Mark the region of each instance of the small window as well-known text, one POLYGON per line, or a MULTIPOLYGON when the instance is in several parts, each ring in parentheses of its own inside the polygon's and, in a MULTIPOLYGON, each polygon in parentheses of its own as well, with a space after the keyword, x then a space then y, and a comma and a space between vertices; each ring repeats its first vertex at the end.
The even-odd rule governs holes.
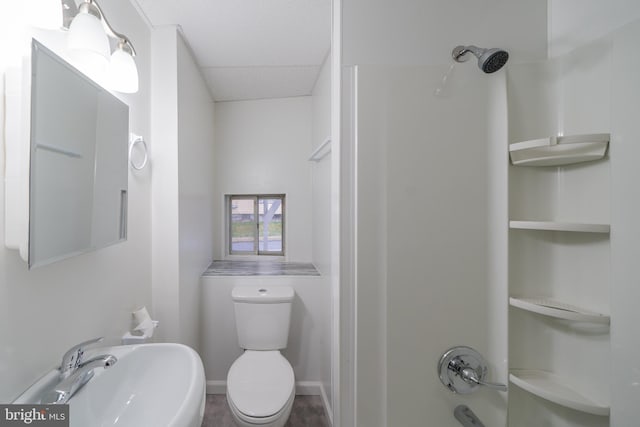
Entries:
POLYGON ((228 195, 227 199, 228 215, 228 249, 230 255, 284 255, 284 195, 228 195))

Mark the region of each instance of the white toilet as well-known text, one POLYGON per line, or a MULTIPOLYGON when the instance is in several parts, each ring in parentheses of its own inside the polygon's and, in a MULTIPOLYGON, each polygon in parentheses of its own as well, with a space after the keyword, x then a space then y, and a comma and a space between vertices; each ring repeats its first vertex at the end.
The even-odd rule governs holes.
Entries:
POLYGON ((293 368, 279 351, 287 346, 290 321, 291 305, 295 293, 291 287, 235 287, 232 292, 232 298, 234 302, 236 325, 239 344, 246 351, 232 364, 227 377, 227 400, 236 424, 241 427, 283 427, 289 417, 295 395, 295 382, 293 368))

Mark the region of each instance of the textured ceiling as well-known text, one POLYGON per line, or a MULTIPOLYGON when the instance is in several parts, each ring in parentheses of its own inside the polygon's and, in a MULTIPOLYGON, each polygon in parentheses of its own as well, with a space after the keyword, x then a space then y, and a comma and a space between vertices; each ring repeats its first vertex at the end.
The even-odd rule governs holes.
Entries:
POLYGON ((298 96, 310 94, 321 66, 330 48, 331 0, 135 0, 154 26, 175 24, 180 26, 200 65, 216 101, 298 96))

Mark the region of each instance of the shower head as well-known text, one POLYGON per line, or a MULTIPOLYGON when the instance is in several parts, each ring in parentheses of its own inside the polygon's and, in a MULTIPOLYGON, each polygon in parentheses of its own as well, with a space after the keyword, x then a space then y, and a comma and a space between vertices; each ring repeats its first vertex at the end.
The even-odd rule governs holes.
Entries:
POLYGON ((492 73, 497 71, 503 67, 509 59, 509 55, 507 51, 498 48, 486 49, 471 45, 469 46, 458 46, 453 49, 452 54, 453 59, 457 62, 466 62, 469 58, 468 53, 471 53, 478 58, 478 65, 481 70, 486 73, 492 73))

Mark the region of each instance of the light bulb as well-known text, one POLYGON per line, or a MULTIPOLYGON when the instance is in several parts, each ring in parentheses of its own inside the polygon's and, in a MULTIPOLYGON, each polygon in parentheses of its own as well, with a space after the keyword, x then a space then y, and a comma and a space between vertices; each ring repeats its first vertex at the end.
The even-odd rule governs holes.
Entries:
POLYGON ((109 85, 110 89, 124 93, 137 93, 139 86, 139 81, 137 67, 133 57, 119 46, 111 56, 108 72, 109 85))
MULTIPOLYGON (((103 74, 108 66, 110 54, 110 46, 108 38, 103 28, 101 20, 93 14, 89 3, 83 3, 80 8, 80 11, 73 20, 69 28, 67 43, 69 54, 75 65, 83 72, 99 74, 103 74)), ((95 12, 99 17, 99 12, 95 12)))

